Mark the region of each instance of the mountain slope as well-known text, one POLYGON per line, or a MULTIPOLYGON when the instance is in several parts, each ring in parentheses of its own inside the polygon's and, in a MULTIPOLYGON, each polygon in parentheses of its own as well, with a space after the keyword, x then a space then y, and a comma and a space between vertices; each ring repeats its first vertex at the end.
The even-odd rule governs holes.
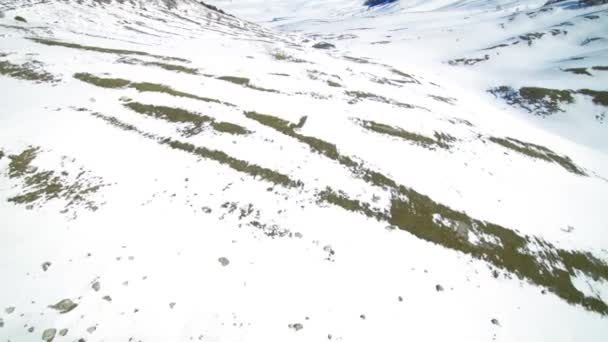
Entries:
POLYGON ((490 93, 476 93, 425 65, 376 57, 369 59, 358 53, 363 45, 341 46, 337 39, 269 29, 193 1, 11 1, 0 7, 0 76, 4 114, 0 118, 0 249, 1 253, 0 335, 12 341, 63 340, 209 341, 270 340, 446 340, 568 340, 578 337, 598 341, 606 334, 608 254, 603 200, 608 192, 608 162, 603 149, 569 140, 508 110, 499 109, 490 93), (311 47, 324 39, 339 46, 328 51, 311 47))

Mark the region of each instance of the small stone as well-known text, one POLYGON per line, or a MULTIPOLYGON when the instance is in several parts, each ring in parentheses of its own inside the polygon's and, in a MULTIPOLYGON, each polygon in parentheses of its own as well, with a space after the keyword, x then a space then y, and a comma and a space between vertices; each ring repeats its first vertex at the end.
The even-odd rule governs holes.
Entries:
POLYGON ((500 325, 499 321, 495 318, 493 318, 492 320, 491 318, 491 323, 495 325, 500 326, 500 325))
POLYGON ((334 337, 330 334, 329 333, 327 337, 328 339, 329 340, 330 340, 334 337))
POLYGON ((173 309, 176 304, 177 303, 173 302, 169 304, 170 309, 173 309))
POLYGON ((7 307, 5 310, 6 314, 12 314, 14 312, 16 308, 14 307, 7 307))
POLYGON ((112 298, 108 295, 105 296, 101 298, 104 300, 110 302, 112 301, 112 298))
POLYGON ((299 330, 303 329, 303 325, 300 323, 296 323, 292 324, 289 324, 288 327, 295 330, 295 331, 299 331, 299 330))
POLYGON ((99 291, 101 287, 100 286, 100 282, 97 281, 92 284, 92 289, 93 289, 97 292, 99 291))
POLYGON ((42 335, 42 340, 48 342, 52 341, 55 337, 56 336, 57 330, 53 328, 51 328, 45 330, 42 335))
POLYGON ((59 335, 62 336, 66 336, 68 332, 68 331, 67 327, 66 329, 62 329, 59 331, 59 335))
POLYGON ((320 49, 326 49, 335 48, 335 45, 334 45, 330 43, 322 42, 313 45, 313 48, 320 49))
POLYGON ((402 296, 399 296, 398 298, 399 302, 403 302, 403 300, 402 296))
POLYGON ((366 316, 363 314, 361 314, 360 317, 363 321, 364 320, 366 319, 366 316))
POLYGON ((4 326, 4 322, 2 318, 0 318, 0 328, 3 328, 4 326))
POLYGON ((294 235, 295 237, 300 239, 301 237, 302 239, 303 235, 301 233, 298 232, 294 233, 294 235))
POLYGON ((86 331, 90 334, 91 334, 96 331, 96 326, 92 326, 86 329, 86 331))
POLYGON ((29 327, 27 331, 30 333, 33 333, 35 328, 33 327, 30 327, 30 329, 29 327))
POLYGON ((71 300, 69 299, 64 299, 59 302, 56 304, 48 306, 53 309, 57 310, 62 314, 68 313, 78 306, 79 305, 75 303, 71 300))
POLYGON ((444 290, 444 288, 440 285, 439 284, 435 286, 437 292, 445 291, 444 290))
POLYGON ((51 262, 47 262, 49 261, 45 262, 41 265, 41 266, 43 270, 44 271, 46 272, 49 268, 51 266, 51 262))
POLYGON ((230 262, 227 258, 223 257, 219 257, 221 258, 218 258, 218 260, 223 267, 227 266, 230 262))

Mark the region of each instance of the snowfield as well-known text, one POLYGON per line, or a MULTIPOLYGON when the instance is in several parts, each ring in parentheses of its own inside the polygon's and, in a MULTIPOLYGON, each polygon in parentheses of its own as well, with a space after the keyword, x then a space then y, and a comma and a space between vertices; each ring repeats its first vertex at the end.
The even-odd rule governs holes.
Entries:
POLYGON ((448 341, 604 341, 608 335, 608 122, 608 5, 597 1, 398 1, 368 8, 362 1, 217 0, 207 4, 192 0, 107 1, 6 0, 0 4, 0 341, 448 341))

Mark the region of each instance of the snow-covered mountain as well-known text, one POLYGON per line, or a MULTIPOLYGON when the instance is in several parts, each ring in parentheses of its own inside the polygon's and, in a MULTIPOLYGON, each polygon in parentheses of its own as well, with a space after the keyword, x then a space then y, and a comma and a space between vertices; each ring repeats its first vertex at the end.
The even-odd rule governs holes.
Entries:
POLYGON ((472 341, 603 341, 608 334, 608 212, 608 144, 605 137, 608 4, 572 1, 399 1, 367 7, 363 0, 303 1, 85 0, 13 0, 0 3, 0 280, 0 341, 364 341, 443 340, 472 341))

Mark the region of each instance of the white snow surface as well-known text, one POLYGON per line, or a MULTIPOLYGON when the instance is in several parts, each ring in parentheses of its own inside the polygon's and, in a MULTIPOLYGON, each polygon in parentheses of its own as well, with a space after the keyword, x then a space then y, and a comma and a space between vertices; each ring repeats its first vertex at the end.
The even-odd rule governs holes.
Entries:
MULTIPOLYGON (((608 71, 592 71, 592 76, 564 72, 562 68, 608 66, 608 5, 570 8, 562 2, 536 14, 546 1, 402 1, 369 9, 356 0, 209 1, 234 16, 219 13, 194 1, 76 1, 13 0, 0 3, 0 63, 51 73, 56 81, 38 81, 0 72, 0 342, 40 341, 45 329, 69 329, 53 341, 519 341, 605 341, 608 331, 608 314, 567 299, 554 283, 542 284, 487 258, 467 251, 484 244, 508 247, 509 241, 474 230, 483 223, 496 224, 530 241, 517 252, 532 254, 539 265, 551 263, 542 253, 556 250, 586 255, 600 270, 595 274, 576 268, 564 273, 577 295, 608 305, 608 123, 595 118, 608 110, 582 95, 554 116, 538 117, 495 98, 485 90, 497 86, 607 90, 608 71), (414 222, 400 226, 393 212, 395 202, 416 203, 398 185, 476 221, 466 222, 432 213, 433 229, 469 229, 461 248, 424 236, 414 222), (393 180, 398 186, 392 189, 372 183, 355 170, 300 140, 253 119, 247 112, 267 114, 296 125, 303 116, 307 120, 292 133, 336 145, 336 153, 393 180), (48 170, 68 184, 105 185, 83 195, 95 208, 58 196, 27 203, 14 202, 15 197, 35 190, 33 177, 48 170), (179 109, 243 127, 249 133, 240 135, 216 130, 208 122, 192 136, 183 133, 190 126, 139 113, 127 106, 135 103, 179 109), (288 186, 168 144, 169 139, 212 151, 289 177, 299 185, 288 186), (569 33, 491 51, 489 61, 469 66, 447 64, 447 60, 484 56, 483 49, 531 32, 546 31, 567 20, 569 33), (524 154, 492 141, 498 137, 543 146, 573 163, 583 174, 572 172, 558 163, 524 154), (382 219, 322 199, 326 189, 366 204, 382 219), (131 85, 107 89, 80 80, 76 73, 131 81, 131 85), (161 84, 200 98, 134 89, 135 82, 161 84), (22 151, 39 148, 24 176, 14 176, 22 151), (437 133, 452 137, 448 148, 421 144, 419 139, 437 139, 437 133), (48 306, 68 298, 79 305, 63 315, 48 306), (223 76, 248 78, 250 87, 222 80, 223 76), (311 47, 321 41, 336 45, 328 51, 311 47), (384 134, 370 129, 371 122, 385 128, 384 134), (606 37, 582 46, 586 37, 606 37), (387 132, 408 132, 410 140, 387 132), (51 43, 97 47, 90 50, 51 43), (355 98, 354 92, 382 97, 355 98), (120 120, 125 130, 107 120, 120 120)), ((559 258, 549 269, 562 270, 559 258)))

